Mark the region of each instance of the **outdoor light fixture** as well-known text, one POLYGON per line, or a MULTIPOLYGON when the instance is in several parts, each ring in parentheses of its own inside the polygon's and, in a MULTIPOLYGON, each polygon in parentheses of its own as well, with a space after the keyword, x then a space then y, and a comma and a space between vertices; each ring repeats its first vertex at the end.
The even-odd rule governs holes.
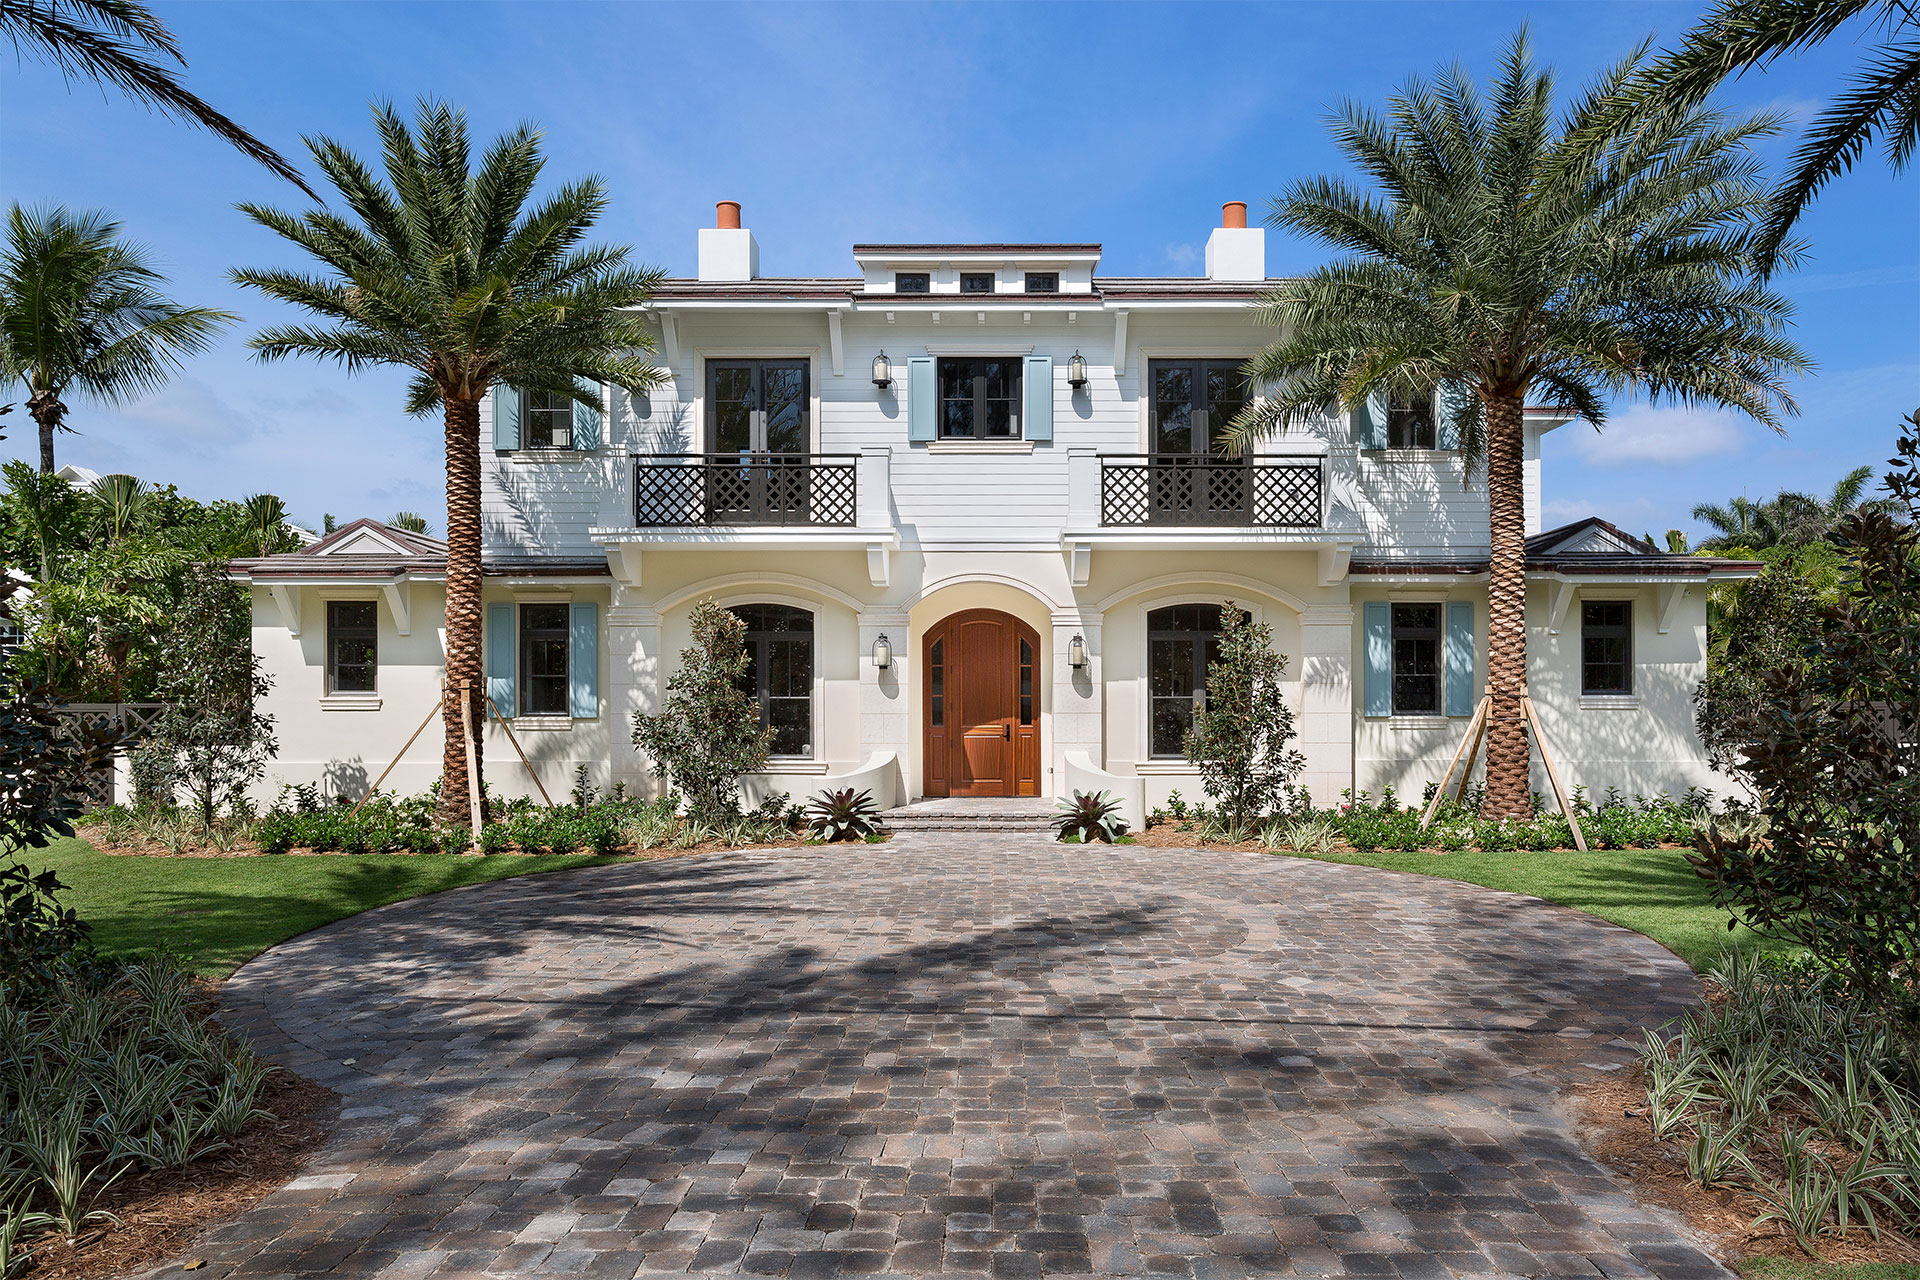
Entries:
POLYGON ((873 648, 873 660, 876 668, 880 670, 886 670, 890 668, 891 658, 890 641, 885 633, 881 633, 876 639, 873 648))
POLYGON ((892 379, 889 359, 882 350, 873 360, 872 371, 872 380, 876 387, 884 389, 890 385, 892 379))
POLYGON ((1086 667, 1088 662, 1086 646, 1082 635, 1076 633, 1069 642, 1069 656, 1070 666, 1075 669, 1082 669, 1086 667))
POLYGON ((1076 390, 1086 385, 1088 381, 1087 366, 1084 357, 1076 350, 1069 362, 1069 384, 1076 390))

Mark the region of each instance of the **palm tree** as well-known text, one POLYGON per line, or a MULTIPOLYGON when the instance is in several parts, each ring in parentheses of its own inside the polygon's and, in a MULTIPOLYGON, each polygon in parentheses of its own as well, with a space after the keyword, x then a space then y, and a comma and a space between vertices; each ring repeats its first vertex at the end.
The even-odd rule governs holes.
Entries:
POLYGON ((15 203, 9 212, 6 244, 0 252, 0 375, 27 386, 27 407, 39 429, 41 471, 55 470, 53 439, 58 430, 68 430, 64 394, 73 389, 102 404, 116 404, 160 387, 187 354, 204 349, 222 327, 238 318, 231 312, 176 304, 158 292, 164 281, 139 246, 120 239, 120 224, 97 212, 74 213, 56 206, 28 210, 15 203))
POLYGON ((256 554, 262 557, 272 554, 283 536, 287 517, 287 510, 282 499, 270 493, 257 493, 242 499, 242 506, 246 514, 248 531, 257 549, 256 554))
POLYGON ((430 535, 430 524, 424 516, 410 511, 398 511, 386 522, 392 527, 422 535, 430 535))
POLYGON ((210 131, 313 196, 298 172, 277 152, 182 86, 170 62, 185 70, 186 61, 176 38, 147 7, 132 0, 0 0, 0 27, 17 51, 58 67, 63 74, 77 73, 97 83, 113 84, 137 102, 210 131))
POLYGON ((1858 24, 1857 42, 1874 30, 1879 34, 1840 94, 1817 116, 1797 151, 1754 248, 1766 268, 1784 254, 1792 227, 1828 181, 1846 171, 1878 137, 1890 168, 1903 171, 1920 141, 1920 14, 1909 0, 1721 0, 1685 37, 1680 47, 1644 69, 1606 113, 1616 122, 1638 113, 1684 111, 1699 104, 1726 79, 1821 43, 1851 24, 1858 24))
POLYGON ((304 354, 334 361, 350 372, 384 365, 413 369, 406 408, 417 416, 440 410, 444 420, 447 498, 446 677, 442 811, 449 821, 461 818, 468 785, 460 689, 467 690, 466 713, 477 726, 483 718, 479 403, 496 382, 562 396, 598 408, 601 383, 639 392, 657 384, 661 375, 646 359, 653 343, 636 309, 655 288, 661 273, 628 265, 626 247, 582 246, 584 236, 608 203, 597 177, 570 183, 530 209, 526 204, 543 165, 538 131, 526 124, 495 140, 472 172, 465 113, 423 99, 411 130, 389 104, 375 107, 374 119, 384 147, 385 182, 342 145, 324 137, 308 142, 315 162, 355 216, 351 219, 320 209, 298 217, 254 204, 240 206, 251 218, 307 251, 328 269, 320 277, 282 270, 236 270, 234 281, 324 317, 328 327, 285 325, 263 330, 251 343, 264 361, 304 354))
POLYGON ((1702 550, 1750 549, 1761 550, 1784 545, 1799 545, 1827 539, 1842 520, 1859 510, 1887 509, 1888 499, 1862 500, 1862 495, 1873 474, 1873 467, 1864 465, 1849 472, 1836 483, 1827 498, 1796 491, 1782 491, 1772 498, 1757 502, 1739 496, 1724 504, 1700 503, 1693 508, 1691 516, 1715 529, 1715 535, 1701 543, 1702 550))
POLYGON ((133 531, 145 509, 150 491, 144 482, 131 474, 118 473, 101 476, 93 485, 89 495, 94 522, 104 535, 109 544, 119 541, 133 531))
POLYGON ((1355 104, 1342 108, 1333 127, 1340 145, 1380 189, 1376 195, 1335 176, 1299 181, 1271 203, 1268 219, 1350 254, 1267 292, 1261 313, 1283 336, 1246 367, 1266 394, 1231 427, 1232 448, 1321 415, 1328 404, 1366 405, 1371 397, 1431 395, 1440 387, 1470 460, 1484 459, 1489 496, 1490 545, 1488 687, 1493 700, 1483 815, 1496 818, 1529 813, 1530 757, 1519 704, 1527 689, 1522 406, 1530 390, 1603 427, 1607 397, 1630 393, 1738 408, 1773 428, 1792 407, 1783 378, 1808 367, 1806 356, 1780 336, 1790 304, 1742 278, 1751 269, 1750 228, 1767 204, 1747 142, 1773 129, 1771 120, 1733 121, 1700 111, 1678 113, 1591 141, 1580 139, 1597 110, 1637 71, 1642 50, 1611 71, 1556 124, 1551 73, 1535 69, 1524 30, 1509 45, 1487 96, 1457 67, 1405 88, 1383 117, 1355 104))

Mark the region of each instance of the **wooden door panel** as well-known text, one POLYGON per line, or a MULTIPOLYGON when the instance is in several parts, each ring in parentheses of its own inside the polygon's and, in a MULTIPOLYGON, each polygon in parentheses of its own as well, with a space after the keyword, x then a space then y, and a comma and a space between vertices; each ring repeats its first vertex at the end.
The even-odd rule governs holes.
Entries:
MULTIPOLYGON (((1038 796, 1039 752, 1037 714, 1027 711, 1023 724, 1019 656, 1023 643, 1030 653, 1037 652, 1037 640, 1032 630, 1006 614, 984 610, 955 614, 928 631, 925 646, 927 679, 923 710, 925 717, 925 792, 931 796, 1038 796)), ((1027 705, 1037 708, 1037 688, 1031 688, 1027 705)))

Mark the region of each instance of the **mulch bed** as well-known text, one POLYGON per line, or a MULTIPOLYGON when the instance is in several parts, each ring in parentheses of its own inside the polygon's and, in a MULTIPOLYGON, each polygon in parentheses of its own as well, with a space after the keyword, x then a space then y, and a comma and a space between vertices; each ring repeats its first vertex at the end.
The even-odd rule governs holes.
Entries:
POLYGON ((273 1116, 255 1120, 229 1148, 178 1170, 159 1170, 128 1174, 107 1191, 98 1205, 120 1217, 119 1226, 104 1222, 71 1241, 47 1236, 30 1275, 51 1280, 98 1280, 143 1269, 184 1251, 203 1230, 235 1218, 297 1175, 306 1158, 323 1143, 337 1114, 339 1099, 332 1091, 280 1069, 269 1078, 259 1104, 273 1116))
MULTIPOLYGON (((1631 1184, 1640 1200, 1678 1212, 1689 1227, 1710 1242, 1713 1252, 1731 1264, 1776 1256, 1805 1258, 1790 1231, 1773 1222, 1756 1228, 1752 1221, 1768 1207, 1755 1196, 1734 1188, 1705 1189, 1688 1177, 1685 1151, 1678 1143, 1656 1141, 1645 1118, 1645 1093, 1637 1068, 1572 1090, 1574 1109, 1585 1145, 1596 1158, 1631 1184)), ((1920 1263, 1920 1242, 1884 1226, 1878 1243, 1861 1227, 1842 1237, 1816 1240, 1819 1259, 1834 1263, 1920 1263)))

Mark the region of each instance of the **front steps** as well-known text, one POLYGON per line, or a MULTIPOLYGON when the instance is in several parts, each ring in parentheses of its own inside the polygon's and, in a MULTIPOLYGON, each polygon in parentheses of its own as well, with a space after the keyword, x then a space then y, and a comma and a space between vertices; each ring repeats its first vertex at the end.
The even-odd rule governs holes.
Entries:
POLYGON ((1050 821, 1057 806, 1046 798, 1023 797, 1019 798, 923 798, 881 813, 881 820, 885 829, 895 833, 920 832, 1051 833, 1050 821))

